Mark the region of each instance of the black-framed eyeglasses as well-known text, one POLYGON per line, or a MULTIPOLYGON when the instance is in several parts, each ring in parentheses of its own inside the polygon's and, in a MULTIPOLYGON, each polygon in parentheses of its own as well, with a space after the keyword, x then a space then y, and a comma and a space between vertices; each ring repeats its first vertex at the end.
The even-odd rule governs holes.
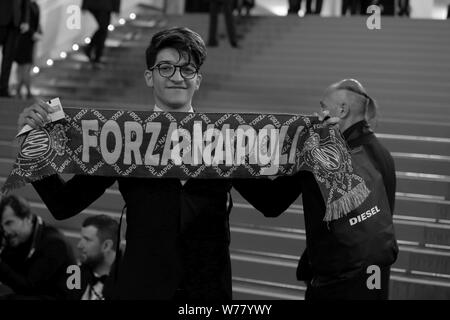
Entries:
POLYGON ((195 76, 198 72, 198 68, 191 64, 179 65, 174 65, 170 63, 166 62, 162 62, 149 69, 151 72, 155 69, 157 69, 161 77, 170 78, 175 74, 177 67, 180 71, 181 76, 185 79, 191 79, 195 77, 195 76))

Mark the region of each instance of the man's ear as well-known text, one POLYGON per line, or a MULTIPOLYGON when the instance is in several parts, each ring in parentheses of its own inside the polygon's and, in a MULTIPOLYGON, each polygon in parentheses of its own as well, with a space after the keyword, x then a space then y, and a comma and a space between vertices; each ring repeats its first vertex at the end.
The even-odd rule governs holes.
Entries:
POLYGON ((200 74, 198 74, 196 78, 195 90, 199 90, 202 78, 202 75, 200 74))
POLYGON ((24 222, 29 225, 32 226, 33 226, 33 219, 31 215, 29 216, 24 218, 24 222))
POLYGON ((102 249, 103 251, 114 250, 113 245, 113 241, 110 239, 108 239, 104 241, 102 245, 102 249))
POLYGON ((349 114, 350 108, 348 104, 344 102, 344 103, 341 104, 339 108, 339 118, 344 119, 342 118, 346 118, 349 114))
POLYGON ((148 87, 152 87, 153 89, 153 82, 152 71, 148 70, 145 70, 144 75, 145 80, 148 87))

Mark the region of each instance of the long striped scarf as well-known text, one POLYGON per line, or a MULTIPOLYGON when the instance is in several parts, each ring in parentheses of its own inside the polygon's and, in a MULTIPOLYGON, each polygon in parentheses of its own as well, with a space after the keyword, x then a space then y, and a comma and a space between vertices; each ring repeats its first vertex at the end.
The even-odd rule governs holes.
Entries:
POLYGON ((21 143, 17 158, 10 174, 2 189, 3 193, 53 174, 60 173, 121 177, 176 178, 184 180, 191 178, 254 178, 264 176, 292 175, 301 170, 311 171, 317 180, 327 207, 325 221, 337 220, 360 205, 369 194, 363 179, 354 173, 351 158, 343 138, 338 130, 319 121, 317 117, 298 115, 274 114, 200 113, 178 113, 80 108, 66 108, 64 119, 48 124, 43 129, 29 131, 21 143))

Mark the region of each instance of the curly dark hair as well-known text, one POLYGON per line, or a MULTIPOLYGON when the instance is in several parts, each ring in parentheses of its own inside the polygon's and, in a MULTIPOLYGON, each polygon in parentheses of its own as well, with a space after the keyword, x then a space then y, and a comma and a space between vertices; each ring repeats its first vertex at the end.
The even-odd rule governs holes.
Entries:
POLYGON ((149 69, 154 66, 158 52, 165 48, 172 48, 178 51, 181 57, 185 54, 189 59, 188 63, 194 63, 197 68, 199 69, 205 60, 207 55, 205 43, 199 34, 186 27, 174 27, 160 31, 153 36, 149 45, 146 50, 146 60, 147 68, 149 69))

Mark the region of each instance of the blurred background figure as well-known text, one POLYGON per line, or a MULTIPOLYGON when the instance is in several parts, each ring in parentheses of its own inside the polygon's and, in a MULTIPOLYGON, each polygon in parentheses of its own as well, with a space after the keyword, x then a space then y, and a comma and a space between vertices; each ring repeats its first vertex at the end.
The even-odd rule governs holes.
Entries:
POLYGON ((409 17, 410 13, 410 9, 409 0, 398 0, 398 15, 400 16, 404 16, 409 17))
POLYGON ((75 261, 72 249, 62 234, 55 228, 45 224, 41 218, 31 212, 29 204, 24 198, 14 195, 9 195, 2 198, 0 205, 0 216, 2 239, 0 251, 0 282, 9 287, 13 293, 2 297, 2 299, 23 300, 41 300, 65 299, 69 297, 69 292, 66 284, 67 276, 66 270, 69 265, 73 265, 75 261))
POLYGON ((322 5, 323 1, 321 0, 307 0, 306 3, 306 14, 313 14, 320 15, 322 9, 322 5), (314 1, 314 10, 312 6, 312 5, 314 1))
POLYGON ((381 10, 381 15, 388 16, 394 16, 395 14, 395 1, 393 0, 379 0, 377 1, 373 1, 373 4, 380 6, 381 10))
POLYGON ((244 15, 246 16, 250 16, 250 12, 251 10, 255 5, 255 0, 235 0, 234 3, 235 3, 234 6, 236 8, 238 16, 241 17, 244 15), (242 10, 245 10, 245 13, 243 14, 242 10))
POLYGON ((16 92, 17 97, 21 98, 21 91, 23 86, 25 86, 26 92, 26 96, 28 99, 32 98, 31 88, 30 87, 32 62, 33 64, 35 49, 35 42, 41 39, 42 35, 42 30, 40 26, 40 11, 39 6, 35 0, 30 0, 29 17, 29 30, 26 32, 19 35, 17 47, 14 61, 17 63, 17 80, 18 82, 16 92))
POLYGON ((349 10, 351 15, 355 15, 357 11, 359 1, 357 0, 342 0, 342 12, 341 10, 342 16, 345 16, 349 10))
POLYGON ((17 43, 18 34, 27 32, 29 28, 29 0, 0 0, 0 44, 2 47, 2 58, 0 78, 0 97, 10 97, 9 90, 9 80, 13 61, 17 43))
POLYGON ((299 11, 301 7, 301 0, 289 0, 288 14, 298 14, 299 11))
POLYGON ((232 0, 211 0, 210 3, 209 29, 208 47, 218 47, 217 27, 218 29, 218 19, 219 11, 223 10, 225 21, 227 31, 230 44, 233 48, 238 48, 236 29, 233 15, 232 0))
POLYGON ((83 0, 82 9, 91 12, 98 24, 98 28, 91 38, 91 42, 84 48, 84 52, 96 68, 101 68, 101 58, 103 54, 105 43, 108 33, 108 27, 110 23, 112 13, 119 13, 121 0, 83 0))
POLYGON ((81 234, 81 238, 77 246, 80 254, 81 270, 81 288, 76 297, 77 300, 104 300, 112 288, 114 283, 113 278, 110 274, 117 256, 116 249, 117 245, 120 245, 119 230, 119 224, 112 218, 105 215, 99 215, 86 218, 82 225, 81 234))
POLYGON ((359 7, 361 16, 362 15, 367 15, 367 11, 368 7, 375 4, 375 5, 379 5, 379 1, 377 0, 361 0, 360 2, 359 0, 360 7, 359 7))
MULTIPOLYGON (((321 0, 314 0, 316 1, 311 0, 307 0, 306 3, 306 7, 305 14, 320 14, 322 9, 322 5, 323 1, 321 0), (313 6, 313 1, 314 3, 314 9, 313 6)), ((288 14, 298 14, 298 13, 301 8, 302 0, 289 0, 289 3, 288 14)))
POLYGON ((342 0, 342 8, 341 12, 342 16, 345 16, 349 10, 351 15, 355 15, 358 11, 360 15, 366 15, 371 13, 367 13, 368 8, 372 5, 376 5, 380 7, 381 14, 386 16, 394 16, 397 9, 399 15, 404 15, 409 16, 409 0, 398 0, 396 9, 395 0, 363 0, 359 1, 355 0, 342 0))

